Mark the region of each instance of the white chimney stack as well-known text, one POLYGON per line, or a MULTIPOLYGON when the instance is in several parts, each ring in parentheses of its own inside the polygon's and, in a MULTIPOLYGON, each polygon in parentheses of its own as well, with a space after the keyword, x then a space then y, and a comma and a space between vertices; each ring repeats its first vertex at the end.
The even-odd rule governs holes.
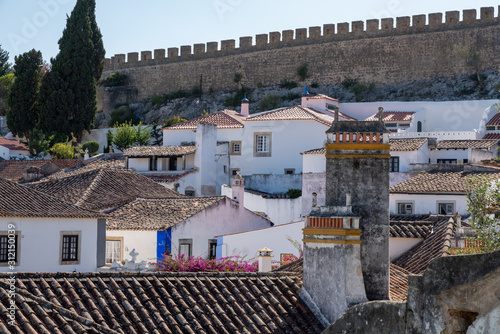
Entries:
POLYGON ((241 102, 241 111, 240 113, 241 115, 246 117, 249 116, 249 101, 246 97, 246 94, 245 96, 241 102))
POLYGON ((232 199, 238 202, 239 203, 239 207, 240 209, 244 209, 244 179, 241 175, 239 171, 238 171, 236 175, 232 180, 232 199))
POLYGON ((268 272, 272 270, 272 260, 273 254, 272 256, 273 251, 270 249, 266 247, 262 248, 264 249, 258 250, 258 258, 259 258, 258 262, 259 268, 258 267, 259 272, 268 272))

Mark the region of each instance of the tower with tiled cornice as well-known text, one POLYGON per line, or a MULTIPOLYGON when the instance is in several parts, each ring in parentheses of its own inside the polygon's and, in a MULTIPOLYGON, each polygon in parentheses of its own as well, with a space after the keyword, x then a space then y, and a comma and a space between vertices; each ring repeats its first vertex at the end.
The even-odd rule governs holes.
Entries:
POLYGON ((327 132, 326 157, 326 206, 332 206, 343 205, 346 194, 352 194, 352 211, 355 215, 360 216, 361 242, 361 259, 366 294, 369 300, 388 299, 389 295, 389 172, 390 156, 389 133, 382 120, 383 109, 379 107, 379 116, 377 121, 339 121, 338 114, 338 108, 335 108, 335 121, 327 132))

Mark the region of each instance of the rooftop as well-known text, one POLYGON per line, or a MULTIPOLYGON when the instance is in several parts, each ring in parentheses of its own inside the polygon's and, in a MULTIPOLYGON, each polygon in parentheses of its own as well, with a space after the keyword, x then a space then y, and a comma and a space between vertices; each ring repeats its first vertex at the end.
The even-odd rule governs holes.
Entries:
POLYGON ((500 125, 500 113, 496 113, 488 122, 486 125, 487 126, 496 126, 500 125))
POLYGON ((23 175, 26 170, 31 167, 41 167, 50 162, 60 168, 65 168, 75 166, 83 163, 83 159, 54 159, 50 160, 8 160, 0 161, 0 178, 6 179, 8 180, 17 182, 23 179, 23 175))
POLYGON ((417 150, 421 147, 426 143, 428 139, 426 138, 407 138, 395 139, 391 138, 390 137, 389 142, 391 146, 391 151, 413 151, 417 150))
POLYGON ((223 195, 216 197, 190 197, 163 199, 152 199, 138 198, 124 205, 109 213, 107 221, 107 230, 154 230, 152 231, 164 230, 182 222, 209 207, 221 201, 228 200, 223 195))
POLYGON ((195 146, 139 146, 135 147, 129 148, 124 151, 124 156, 131 157, 159 156, 179 156, 184 155, 191 154, 195 152, 195 146))
POLYGON ((163 129, 171 130, 184 129, 193 129, 193 130, 197 128, 198 123, 202 122, 214 124, 217 126, 217 129, 221 129, 242 128, 244 125, 244 119, 246 118, 239 113, 235 111, 226 109, 222 111, 203 116, 180 123, 171 126, 163 129))
MULTIPOLYGON (((295 105, 297 106, 286 107, 251 115, 245 121, 263 121, 286 120, 313 120, 326 125, 330 126, 334 120, 334 117, 321 112, 316 110, 312 108, 295 105)), ((339 119, 345 121, 355 120, 355 119, 344 114, 339 113, 339 119)))
POLYGON ((8 139, 4 137, 0 137, 0 146, 2 146, 8 148, 9 150, 28 151, 29 151, 29 148, 28 147, 17 140, 15 139, 8 139))
MULTIPOLYGON (((383 122, 385 123, 398 122, 410 122, 412 119, 412 117, 415 112, 413 111, 383 111, 383 122)), ((375 114, 364 120, 366 121, 378 121, 378 113, 375 114)))
POLYGON ((139 197, 148 198, 166 198, 185 197, 174 191, 170 190, 155 182, 139 174, 129 170, 112 168, 105 168, 101 169, 97 169, 59 179, 44 180, 27 185, 30 187, 43 192, 75 205, 92 210, 101 210, 116 207, 129 202, 139 197))
POLYGON ((407 180, 390 187, 390 193, 397 193, 420 194, 438 193, 461 194, 467 194, 472 188, 470 181, 474 178, 480 178, 486 180, 493 180, 500 179, 500 172, 486 172, 482 173, 478 172, 461 172, 422 172, 415 176, 407 180))
POLYGON ((442 140, 437 142, 436 149, 466 149, 470 148, 481 149, 489 149, 498 146, 498 140, 486 140, 442 140))
POLYGON ((325 132, 328 133, 374 133, 372 134, 381 133, 389 133, 389 132, 383 123, 378 121, 352 121, 348 122, 342 121, 337 122, 333 122, 332 127, 325 132))
POLYGON ((102 217, 101 214, 80 208, 74 205, 64 202, 46 194, 16 183, 2 179, 0 179, 0 217, 22 217, 31 218, 35 217, 50 218, 94 218, 102 217))
POLYGON ((500 133, 487 133, 487 135, 486 133, 482 139, 485 140, 492 140, 490 139, 500 140, 500 133))
MULTIPOLYGON (((320 333, 324 328, 300 298, 298 280, 292 275, 248 273, 67 273, 50 274, 46 273, 26 274, 16 273, 16 327, 8 326, 8 312, 0 312, 0 331, 8 333, 14 328, 20 329, 11 333, 129 333, 290 333, 320 333)), ((10 305, 8 275, 0 278, 0 306, 4 310, 10 305)))

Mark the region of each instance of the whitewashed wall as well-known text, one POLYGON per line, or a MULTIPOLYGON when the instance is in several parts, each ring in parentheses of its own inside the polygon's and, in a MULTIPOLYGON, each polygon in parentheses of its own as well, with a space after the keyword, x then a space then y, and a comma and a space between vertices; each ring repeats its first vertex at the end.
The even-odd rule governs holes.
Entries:
POLYGON ((396 194, 390 193, 390 210, 391 214, 397 214, 397 201, 414 201, 414 210, 415 214, 427 214, 430 212, 433 214, 437 214, 437 202, 455 202, 455 211, 464 216, 467 212, 466 210, 466 206, 467 200, 466 195, 449 195, 445 194, 441 195, 423 194, 396 194))
POLYGON ((412 177, 411 173, 407 172, 392 172, 391 171, 390 176, 389 186, 392 187, 392 186, 407 180, 411 178, 412 177))
POLYGON ((222 257, 234 255, 244 256, 248 259, 253 258, 257 255, 257 250, 267 247, 273 250, 273 261, 280 261, 280 254, 293 254, 299 257, 299 252, 287 238, 288 235, 292 240, 297 241, 302 245, 304 221, 300 221, 242 233, 237 233, 229 235, 222 235, 217 238, 218 242, 218 257, 222 257))
POLYGON ((390 261, 394 260, 404 253, 423 240, 423 238, 398 238, 390 237, 389 239, 389 243, 390 261))
POLYGON ((288 174, 254 174, 252 175, 243 175, 245 182, 245 186, 246 188, 272 194, 281 194, 286 193, 290 189, 302 189, 302 175, 300 174, 286 175, 288 174))
POLYGON ((156 262, 157 238, 157 231, 142 231, 120 230, 106 230, 106 237, 123 237, 122 247, 123 251, 123 256, 122 260, 131 259, 129 253, 134 249, 139 253, 137 260, 139 261, 156 262))
POLYGON ((133 169, 138 172, 150 171, 149 170, 149 165, 150 159, 148 158, 129 158, 128 161, 128 168, 133 169))
POLYGON ((438 150, 432 150, 430 155, 431 159, 431 163, 437 163, 438 158, 439 159, 457 159, 457 164, 463 163, 463 159, 469 159, 469 151, 466 149, 454 149, 446 150, 440 149, 438 150))
POLYGON ((10 156, 10 150, 7 148, 3 146, 0 146, 0 158, 4 159, 5 160, 9 160, 10 156))
MULTIPOLYGON (((299 220, 301 217, 301 197, 293 199, 265 198, 260 195, 244 191, 244 206, 249 210, 266 213, 271 221, 275 224, 278 225, 299 220)), ((230 198, 232 198, 232 188, 226 185, 222 185, 221 194, 230 198)))
POLYGON ((313 193, 317 193, 317 206, 324 206, 326 200, 325 196, 326 192, 326 172, 321 173, 304 173, 303 176, 302 198, 302 202, 301 215, 303 216, 308 215, 311 211, 312 207, 313 193))
MULTIPOLYGON (((0 217, 0 231, 8 231, 8 224, 15 224, 15 231, 20 231, 21 237, 18 245, 20 250, 19 265, 15 268, 15 272, 85 272, 97 270, 97 236, 98 226, 97 219, 43 218, 8 218, 0 217), (80 231, 80 259, 79 264, 60 265, 61 231, 80 231)), ((13 272, 7 267, 0 267, 0 272, 13 272)))
POLYGON ((178 246, 179 239, 193 239, 193 244, 192 255, 206 257, 208 253, 208 239, 214 239, 216 235, 219 235, 253 230, 271 226, 269 221, 239 206, 239 204, 227 198, 191 217, 182 223, 172 227, 172 254, 178 254, 178 246))

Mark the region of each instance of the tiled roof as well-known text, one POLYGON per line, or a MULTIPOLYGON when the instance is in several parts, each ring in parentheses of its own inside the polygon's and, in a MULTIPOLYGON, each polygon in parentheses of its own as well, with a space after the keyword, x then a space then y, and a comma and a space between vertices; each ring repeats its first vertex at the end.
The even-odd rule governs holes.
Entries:
POLYGON ((500 140, 500 133, 488 133, 481 139, 486 140, 492 140, 490 139, 500 140))
POLYGON ((413 274, 420 274, 426 269, 430 262, 436 258, 448 255, 448 251, 451 246, 451 239, 454 235, 455 224, 452 217, 450 219, 437 222, 434 226, 434 231, 425 239, 393 261, 394 264, 403 268, 413 274))
POLYGON ((390 192, 393 193, 415 193, 413 194, 444 193, 467 194, 471 189, 470 179, 475 178, 483 178, 486 180, 491 180, 500 179, 500 173, 496 172, 487 173, 465 172, 423 172, 407 180, 390 187, 390 192))
POLYGON ((152 199, 138 198, 118 208, 110 213, 107 222, 107 230, 154 230, 152 231, 164 230, 182 222, 205 209, 219 202, 228 199, 224 196, 216 197, 191 197, 164 199, 152 199))
POLYGON ((488 122, 486 125, 487 126, 495 126, 500 125, 500 113, 496 113, 488 122))
POLYGON ((125 169, 125 157, 121 156, 121 157, 106 159, 99 159, 91 162, 87 164, 80 164, 72 167, 68 167, 58 172, 52 174, 44 178, 42 181, 52 180, 57 179, 61 179, 66 177, 73 176, 97 170, 109 168, 125 169))
MULTIPOLYGON (((402 301, 406 300, 407 294, 408 271, 407 271, 391 263, 390 268, 390 296, 391 300, 396 301, 402 301)), ((297 276, 301 281, 303 277, 303 258, 299 259, 286 265, 280 267, 272 271, 274 272, 286 274, 291 273, 297 276)))
POLYGON ((391 151, 413 151, 417 150, 423 145, 427 142, 427 138, 407 138, 395 139, 391 138, 389 139, 389 143, 391 146, 391 151))
POLYGON ((314 99, 312 100, 319 99, 325 99, 336 102, 340 102, 340 100, 332 98, 326 95, 322 94, 318 94, 312 97, 307 98, 310 99, 314 99))
POLYGON ((489 149, 498 145, 498 140, 442 140, 437 142, 436 149, 465 149, 469 148, 482 149, 489 149))
MULTIPOLYGON (((383 121, 388 123, 393 122, 410 122, 412 119, 412 115, 416 112, 410 111, 383 111, 383 121)), ((375 114, 364 120, 368 121, 377 121, 378 119, 378 113, 375 114)))
POLYGON ((204 116, 199 117, 185 122, 176 124, 164 129, 172 130, 181 129, 196 129, 199 122, 209 123, 217 125, 217 129, 243 128, 244 124, 245 117, 235 111, 231 110, 222 110, 224 111, 217 112, 204 116))
POLYGON ((8 139, 4 137, 0 137, 0 146, 2 146, 8 148, 9 150, 28 151, 29 151, 28 147, 17 140, 13 139, 8 139))
POLYGON ((28 184, 29 187, 46 193, 65 201, 90 210, 101 210, 116 207, 129 202, 139 197, 150 198, 164 198, 185 197, 176 192, 168 189, 135 172, 129 170, 109 168, 107 169, 100 169, 78 174, 60 179, 55 179, 28 184))
POLYGON ((150 179, 155 182, 162 183, 167 183, 174 182, 182 178, 187 175, 188 175, 197 171, 199 169, 191 169, 193 170, 189 170, 182 173, 170 174, 166 173, 156 174, 144 174, 144 176, 150 179))
POLYGON ((74 218, 87 218, 102 217, 99 213, 83 209, 71 204, 66 203, 53 197, 43 193, 4 179, 0 179, 0 216, 5 217, 51 217, 74 218))
POLYGON ((306 151, 301 153, 301 154, 306 155, 311 155, 318 154, 325 155, 326 153, 326 148, 322 147, 324 148, 319 148, 306 151))
POLYGON ((432 231, 433 226, 433 222, 427 221, 416 222, 412 221, 413 222, 407 221, 390 221, 390 237, 416 238, 424 238, 429 235, 432 231))
POLYGON ((390 299, 393 301, 406 301, 407 297, 408 283, 408 277, 410 273, 406 270, 393 264, 390 264, 390 299))
POLYGON ((138 147, 133 147, 125 150, 124 155, 130 157, 156 156, 174 156, 190 154, 195 152, 195 146, 142 146, 138 147))
POLYGON ((53 159, 51 160, 24 160, 20 161, 16 160, 8 160, 0 161, 0 178, 1 178, 13 181, 18 181, 23 178, 23 174, 25 170, 31 167, 41 167, 47 163, 50 162, 60 168, 72 167, 82 163, 84 159, 53 159))
POLYGON ((8 309, 10 305, 8 275, 0 279, 0 332, 5 333, 116 333, 126 334, 175 333, 228 333, 320 333, 324 328, 299 296, 300 288, 296 279, 285 275, 269 273, 130 273, 81 273, 33 274, 17 273, 16 278, 16 326, 9 326, 8 309))
MULTIPOLYGON (((286 107, 264 112, 257 114, 252 115, 247 118, 246 121, 262 121, 285 120, 313 120, 321 123, 327 125, 331 125, 334 120, 334 117, 323 113, 311 108, 295 105, 297 106, 286 107)), ((339 120, 346 121, 355 119, 339 112, 339 120)))

